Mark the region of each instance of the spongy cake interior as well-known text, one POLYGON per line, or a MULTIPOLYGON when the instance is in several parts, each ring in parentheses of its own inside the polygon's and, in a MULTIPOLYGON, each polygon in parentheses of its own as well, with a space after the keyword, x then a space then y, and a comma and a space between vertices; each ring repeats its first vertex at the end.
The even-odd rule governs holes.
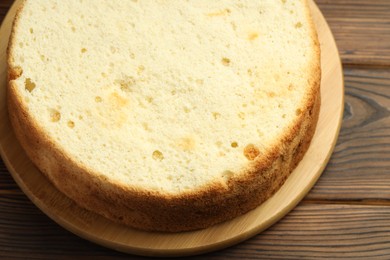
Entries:
POLYGON ((255 156, 266 152, 292 125, 303 109, 303 105, 310 87, 308 71, 314 54, 303 1, 247 0, 236 1, 228 0, 210 1, 202 0, 174 1, 109 1, 79 0, 57 1, 28 1, 23 11, 29 18, 20 21, 13 54, 13 63, 23 69, 23 73, 16 81, 19 92, 37 123, 65 153, 94 172, 122 183, 168 193, 176 193, 197 188, 218 179, 225 179, 240 173, 255 159, 246 153, 247 147, 255 147, 255 156), (73 9, 74 1, 79 6, 78 10, 73 9), (47 23, 39 22, 44 16, 47 23))

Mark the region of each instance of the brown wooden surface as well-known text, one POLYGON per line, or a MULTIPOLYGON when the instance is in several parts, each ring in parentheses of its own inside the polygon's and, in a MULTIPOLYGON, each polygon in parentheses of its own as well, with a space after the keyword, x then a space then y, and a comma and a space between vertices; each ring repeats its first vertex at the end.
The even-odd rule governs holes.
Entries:
MULTIPOLYGON (((316 0, 332 29, 338 45, 344 66, 345 84, 346 90, 344 119, 339 139, 334 153, 329 164, 317 184, 305 199, 286 217, 266 231, 243 243, 221 251, 193 258, 212 259, 238 258, 245 259, 300 259, 309 258, 390 259, 390 0, 316 0)), ((110 259, 114 258, 139 259, 143 258, 123 254, 95 245, 72 234, 53 222, 31 203, 16 185, 2 162, 0 160, 0 259, 16 258, 27 259, 54 259, 79 257, 99 259, 110 259)), ((6 13, 13 0, 0 0, 0 21, 6 13)))

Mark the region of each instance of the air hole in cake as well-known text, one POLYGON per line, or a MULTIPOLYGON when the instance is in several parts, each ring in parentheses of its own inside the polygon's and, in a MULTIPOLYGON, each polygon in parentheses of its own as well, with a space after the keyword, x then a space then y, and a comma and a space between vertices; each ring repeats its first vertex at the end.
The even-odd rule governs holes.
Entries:
POLYGON ((67 123, 68 127, 70 128, 74 128, 75 127, 75 123, 73 121, 69 120, 67 123))
POLYGON ((283 114, 282 117, 284 120, 286 118, 286 114, 283 114))
POLYGON ((203 85, 204 84, 204 80, 202 79, 197 79, 195 82, 199 85, 203 85))
POLYGON ((33 28, 30 28, 29 30, 32 35, 34 32, 33 28))
POLYGON ((271 91, 269 92, 267 92, 268 97, 272 98, 276 96, 275 92, 271 91))
POLYGON ((238 143, 236 142, 232 142, 231 145, 231 147, 236 148, 238 147, 238 143))
POLYGON ((221 157, 227 156, 225 155, 227 154, 221 151, 217 154, 221 157))
POLYGON ((222 173, 222 178, 223 178, 225 182, 227 182, 234 176, 234 172, 230 171, 231 170, 227 170, 222 173))
POLYGON ((217 112, 213 112, 212 114, 215 120, 216 120, 221 117, 221 114, 217 112))
POLYGON ((245 113, 243 112, 239 112, 238 115, 239 118, 243 120, 245 119, 245 113))
POLYGON ((32 81, 30 78, 26 78, 25 83, 25 89, 29 92, 31 93, 36 87, 36 84, 33 82, 32 81))
POLYGON ((146 99, 148 103, 152 103, 154 99, 152 99, 154 98, 149 96, 147 97, 146 98, 146 99))
POLYGON ((229 59, 225 57, 224 56, 221 60, 221 63, 225 66, 229 66, 231 62, 230 59, 229 59))
POLYGON ((194 149, 196 145, 196 141, 192 136, 189 136, 185 137, 178 139, 176 144, 177 144, 178 147, 185 151, 190 151, 194 149))
POLYGON ((309 115, 311 116, 313 112, 313 107, 311 107, 309 111, 309 115))
POLYGON ((137 69, 137 74, 140 75, 141 73, 145 71, 145 67, 143 65, 139 65, 137 69))
POLYGON ((87 52, 87 49, 86 48, 82 48, 81 51, 81 53, 83 53, 87 52))
POLYGON ((61 113, 58 110, 54 109, 50 109, 50 118, 51 122, 56 122, 60 121, 61 117, 61 113))
POLYGON ((301 22, 299 22, 295 24, 295 28, 301 28, 303 26, 301 22))
POLYGON ((95 102, 100 103, 102 102, 102 98, 100 96, 96 96, 95 98, 95 102))
POLYGON ((144 122, 143 121, 142 125, 144 129, 144 130, 148 131, 152 131, 151 130, 149 127, 148 123, 144 122))
POLYGON ((189 113, 191 111, 188 107, 184 107, 183 109, 185 113, 189 113))
POLYGON ((209 17, 217 17, 226 16, 230 14, 231 12, 231 10, 227 8, 219 11, 218 11, 210 13, 205 14, 209 17))
POLYGON ((302 112, 302 110, 300 109, 296 109, 296 115, 299 116, 302 112))
POLYGON ((233 22, 230 23, 233 30, 236 31, 237 27, 237 25, 233 22))
POLYGON ((122 79, 119 79, 114 82, 119 85, 121 90, 125 92, 131 92, 131 87, 135 85, 136 83, 135 79, 134 78, 130 76, 127 76, 122 79))
POLYGON ((17 66, 10 69, 9 78, 10 80, 14 80, 20 77, 23 73, 23 71, 21 67, 17 66))
POLYGON ((164 158, 163 153, 161 151, 157 150, 156 150, 152 153, 152 157, 155 161, 156 160, 162 161, 164 158))
POLYGON ((259 34, 256 32, 252 32, 248 34, 248 39, 249 41, 253 41, 259 37, 259 34))
POLYGON ((252 161, 260 154, 260 150, 254 145, 252 144, 248 144, 244 149, 243 154, 244 152, 244 156, 249 160, 252 161))

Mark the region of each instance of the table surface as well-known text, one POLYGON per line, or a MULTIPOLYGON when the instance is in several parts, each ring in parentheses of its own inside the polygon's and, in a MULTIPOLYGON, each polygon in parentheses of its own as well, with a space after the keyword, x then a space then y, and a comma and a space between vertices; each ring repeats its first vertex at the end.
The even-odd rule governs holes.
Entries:
MULTIPOLYGON (((335 150, 327 167, 317 183, 301 203, 283 219, 264 232, 238 245, 216 252, 190 258, 213 259, 224 259, 229 258, 252 259, 257 258, 268 259, 339 258, 365 259, 369 258, 390 259, 390 0, 315 0, 331 27, 337 43, 342 60, 345 80, 345 107, 341 131, 335 150)), ((123 254, 94 244, 78 237, 59 226, 34 206, 18 187, 0 158, 0 259, 6 258, 51 259, 68 258, 121 259, 141 259, 142 257, 123 254)), ((13 0, 0 0, 0 21, 3 20, 13 0)))

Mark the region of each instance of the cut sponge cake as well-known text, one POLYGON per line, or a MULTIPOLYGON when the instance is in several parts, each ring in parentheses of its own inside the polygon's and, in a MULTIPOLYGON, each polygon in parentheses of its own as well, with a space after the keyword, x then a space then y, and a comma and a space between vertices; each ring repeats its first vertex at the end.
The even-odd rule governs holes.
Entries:
POLYGON ((303 0, 217 0, 135 0, 131 1, 113 0, 27 0, 22 5, 16 17, 8 52, 9 74, 8 102, 10 117, 16 136, 33 162, 61 192, 83 207, 113 220, 139 229, 172 232, 203 228, 240 215, 256 207, 276 192, 301 159, 308 147, 316 126, 320 104, 320 54, 318 41, 309 12, 308 3, 303 0))

